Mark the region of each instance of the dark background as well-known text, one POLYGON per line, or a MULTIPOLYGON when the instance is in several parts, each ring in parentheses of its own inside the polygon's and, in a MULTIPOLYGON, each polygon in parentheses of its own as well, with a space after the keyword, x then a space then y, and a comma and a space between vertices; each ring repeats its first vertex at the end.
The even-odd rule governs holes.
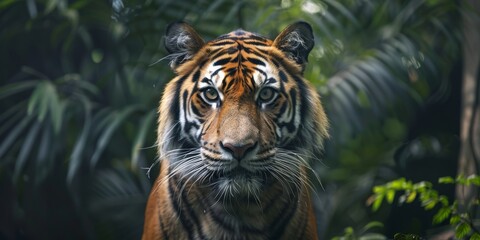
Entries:
MULTIPOLYGON (((240 27, 273 38, 287 25, 299 20, 305 20, 313 26, 316 40, 305 75, 318 88, 331 123, 331 139, 327 141, 325 155, 322 161, 314 164, 322 182, 317 188, 318 221, 323 239, 343 234, 344 228, 350 226, 359 231, 369 222, 380 221, 385 225, 374 230, 390 238, 397 232, 417 234, 426 238, 446 224, 431 226, 432 212, 424 211, 418 203, 406 205, 384 204, 376 213, 366 204, 374 186, 402 177, 415 182, 428 181, 436 183, 439 176, 456 176, 459 157, 463 66, 462 14, 469 9, 460 1, 420 0, 411 1, 393 0, 389 1, 243 0, 181 1, 151 0, 147 1, 97 0, 2 0, 0 7, 0 239, 139 239, 142 230, 144 210, 150 187, 158 172, 158 166, 153 166, 149 178, 146 171, 156 160, 155 139, 157 108, 164 84, 174 76, 164 58, 163 34, 168 23, 180 20, 188 21, 207 41, 240 27)), ((454 199, 454 185, 442 185, 437 187, 441 193, 454 199)))

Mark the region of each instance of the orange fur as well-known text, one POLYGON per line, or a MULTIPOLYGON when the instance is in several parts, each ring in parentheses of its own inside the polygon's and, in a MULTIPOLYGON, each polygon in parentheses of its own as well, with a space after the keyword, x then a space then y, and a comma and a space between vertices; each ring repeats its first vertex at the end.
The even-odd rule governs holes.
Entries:
POLYGON ((166 48, 172 55, 172 67, 177 76, 167 84, 159 109, 158 146, 160 158, 160 173, 152 188, 146 208, 143 239, 317 239, 316 223, 311 196, 311 183, 308 176, 312 170, 309 166, 310 161, 321 151, 323 139, 327 137, 327 119, 316 91, 302 76, 308 54, 313 46, 313 37, 309 24, 301 22, 289 26, 273 41, 245 31, 239 30, 206 43, 199 37, 191 27, 183 23, 172 24, 167 31, 166 48))

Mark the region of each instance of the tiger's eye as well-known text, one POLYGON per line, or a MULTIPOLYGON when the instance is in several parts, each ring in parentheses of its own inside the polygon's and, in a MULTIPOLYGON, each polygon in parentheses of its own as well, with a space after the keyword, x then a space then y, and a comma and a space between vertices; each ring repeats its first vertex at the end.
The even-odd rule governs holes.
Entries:
POLYGON ((259 100, 261 100, 263 102, 269 102, 273 100, 276 95, 276 94, 275 90, 269 87, 262 89, 259 94, 259 100))
POLYGON ((207 88, 203 91, 203 95, 206 101, 212 102, 217 101, 218 97, 218 93, 214 88, 210 87, 208 88, 207 88))

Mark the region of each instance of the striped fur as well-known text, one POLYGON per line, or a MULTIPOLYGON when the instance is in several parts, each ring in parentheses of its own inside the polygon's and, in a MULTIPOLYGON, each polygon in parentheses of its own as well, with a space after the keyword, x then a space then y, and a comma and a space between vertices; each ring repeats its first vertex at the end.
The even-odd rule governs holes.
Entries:
POLYGON ((153 187, 147 204, 143 239, 317 239, 316 225, 311 199, 310 168, 309 163, 319 155, 323 139, 327 137, 327 120, 316 90, 301 76, 314 42, 311 28, 307 23, 299 22, 286 27, 273 41, 249 32, 238 30, 205 43, 191 27, 184 23, 174 23, 168 27, 165 42, 170 55, 171 65, 177 76, 167 84, 159 109, 158 146, 161 172, 153 187))

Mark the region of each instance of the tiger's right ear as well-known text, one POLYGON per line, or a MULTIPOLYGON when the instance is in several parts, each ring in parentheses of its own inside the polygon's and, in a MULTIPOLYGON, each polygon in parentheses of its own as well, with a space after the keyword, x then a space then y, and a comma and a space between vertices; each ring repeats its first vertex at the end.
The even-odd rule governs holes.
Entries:
POLYGON ((205 42, 204 41, 191 26, 183 22, 176 22, 168 25, 166 30, 165 41, 165 47, 169 54, 167 58, 171 59, 170 66, 174 71, 178 66, 192 58, 197 51, 204 46, 205 42))

